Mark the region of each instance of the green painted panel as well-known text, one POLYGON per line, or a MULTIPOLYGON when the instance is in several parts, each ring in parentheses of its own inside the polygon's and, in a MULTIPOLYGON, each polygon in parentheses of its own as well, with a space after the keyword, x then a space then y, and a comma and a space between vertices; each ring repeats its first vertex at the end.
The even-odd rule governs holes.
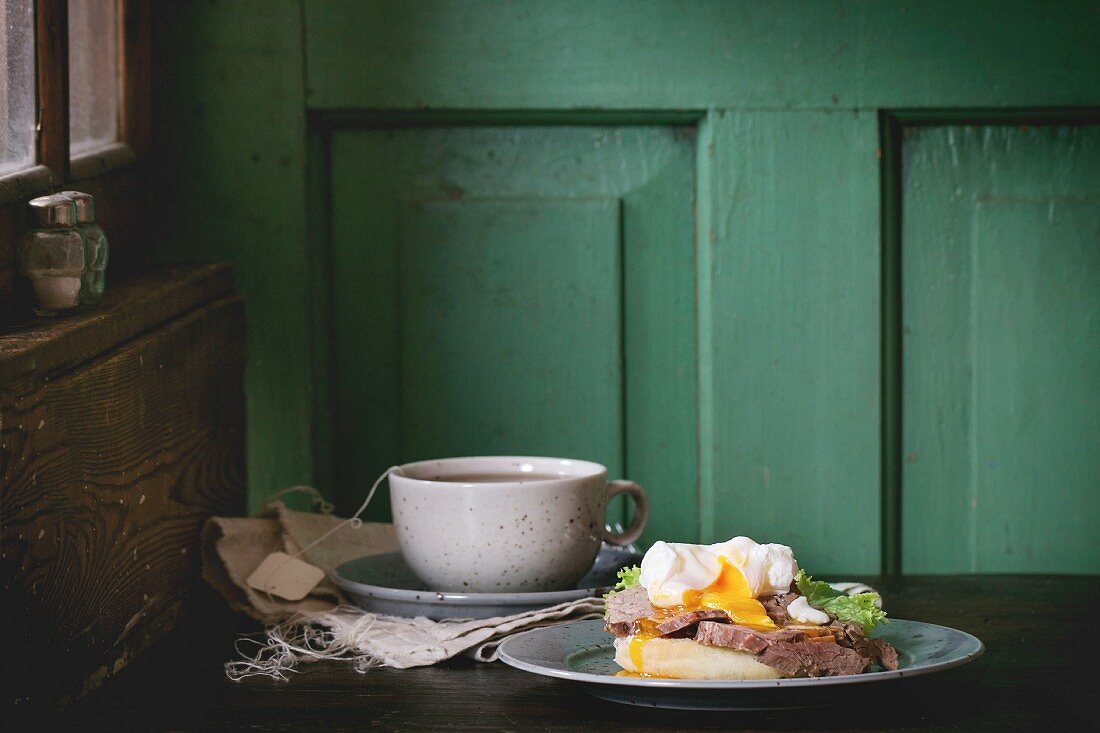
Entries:
POLYGON ((645 486, 653 500, 654 514, 641 542, 665 541, 697 541, 699 528, 696 353, 695 228, 692 213, 695 172, 694 129, 677 131, 683 138, 669 145, 672 157, 643 184, 625 193, 622 202, 623 232, 623 278, 625 403, 625 463, 628 475, 645 486))
POLYGON ((313 460, 311 452, 312 394, 311 349, 313 345, 305 198, 306 118, 302 79, 303 57, 299 2, 252 0, 247 2, 159 4, 154 24, 154 92, 152 96, 156 181, 156 257, 166 261, 228 260, 234 263, 236 283, 245 298, 248 326, 246 379, 249 504, 254 511, 276 489, 312 480, 313 460))
POLYGON ((564 456, 598 460, 617 473, 622 472, 620 262, 619 201, 611 199, 503 199, 409 202, 399 209, 402 455, 409 460, 490 453, 564 456))
POLYGON ((422 0, 413 4, 383 0, 305 0, 308 104, 312 109, 387 108, 533 109, 826 108, 1033 106, 1095 104, 1100 97, 1100 45, 1095 42, 1100 6, 1088 0, 1043 3, 1001 0, 872 2, 851 0, 824 3, 685 0, 560 0, 538 3, 497 0, 422 0))
POLYGON ((879 276, 878 135, 875 115, 863 113, 791 112, 744 112, 710 114, 705 126, 708 188, 700 226, 709 244, 700 264, 701 395, 703 463, 703 539, 716 541, 739 533, 796 547, 800 562, 815 573, 876 573, 880 568, 879 379, 879 276))
POLYGON ((903 269, 903 567, 906 572, 1100 572, 1100 546, 1095 539, 1100 517, 1100 341, 1096 336, 1100 329, 1100 127, 944 127, 913 130, 904 145, 902 265, 903 269))
MULTIPOLYGON (((879 107, 964 108, 1092 104, 1100 97, 1100 49, 1091 37, 1100 9, 1096 3, 947 2, 715 3, 684 0, 528 3, 481 0, 413 3, 282 0, 188 5, 154 28, 157 177, 171 206, 162 212, 162 259, 232 259, 249 308, 249 462, 253 508, 274 488, 331 475, 347 512, 375 475, 402 453, 404 331, 401 266, 408 207, 502 199, 617 200, 620 214, 620 470, 647 485, 660 510, 647 539, 721 538, 737 531, 793 543, 809 568, 835 573, 878 570, 878 189, 874 111, 879 107), (330 131, 333 124, 361 125, 462 125, 450 128, 330 131), (305 122, 307 108, 321 111, 307 162, 305 122), (697 145, 681 126, 702 115, 697 145), (578 128, 579 122, 621 127, 578 128)), ((994 232, 1000 220, 1028 233, 1027 213, 985 203, 969 207, 973 225, 994 232)), ((977 519, 947 511, 909 530, 948 533, 977 519)), ((965 404, 943 406, 945 426, 970 418, 965 404)), ((946 349, 967 348, 967 331, 959 328, 940 339, 946 349)), ((1012 182, 1019 159, 1001 155, 997 175, 1012 182)), ((951 208, 941 208, 931 220, 966 229, 951 208)), ((961 384, 957 366, 941 365, 942 379, 961 384)), ((962 296, 941 288, 945 309, 962 296)), ((942 250, 944 266, 969 267, 942 250)), ((943 447, 942 465, 963 459, 943 447)), ((1052 154, 1052 171, 1069 165, 1052 154)))
POLYGON ((613 476, 626 475, 644 484, 662 508, 653 518, 653 536, 695 537, 697 516, 694 500, 696 473, 693 186, 695 146, 694 136, 670 127, 561 127, 461 127, 338 131, 332 135, 332 257, 335 473, 342 509, 352 509, 376 474, 396 461, 464 453, 540 452, 585 457, 605 463, 613 476))

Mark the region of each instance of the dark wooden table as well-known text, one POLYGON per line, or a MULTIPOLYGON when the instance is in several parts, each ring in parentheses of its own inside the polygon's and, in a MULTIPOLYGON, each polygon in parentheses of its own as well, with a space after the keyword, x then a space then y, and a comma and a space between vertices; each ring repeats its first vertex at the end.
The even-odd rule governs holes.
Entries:
POLYGON ((1094 729, 1098 702, 1094 620, 1100 606, 1100 577, 959 576, 938 578, 868 579, 881 589, 891 615, 953 626, 977 635, 988 646, 985 656, 975 664, 945 673, 869 686, 863 699, 838 707, 766 713, 708 713, 637 708, 596 700, 573 684, 521 672, 503 665, 456 660, 436 667, 405 670, 377 670, 361 675, 338 663, 312 664, 286 683, 257 677, 233 684, 224 677, 221 664, 232 656, 231 641, 239 625, 218 614, 180 629, 98 691, 50 722, 64 728, 84 730, 435 731, 458 730, 568 731, 815 730, 844 731, 1021 731, 1094 729))

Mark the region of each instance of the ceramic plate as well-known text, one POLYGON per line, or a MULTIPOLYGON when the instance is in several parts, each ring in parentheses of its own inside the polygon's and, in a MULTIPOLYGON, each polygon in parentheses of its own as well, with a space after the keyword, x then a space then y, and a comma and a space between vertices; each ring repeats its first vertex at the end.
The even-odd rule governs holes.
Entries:
POLYGON ((332 580, 358 607, 377 613, 408 617, 424 616, 431 619, 458 618, 478 619, 509 615, 602 594, 616 582, 616 572, 621 566, 639 563, 641 555, 628 549, 604 544, 589 572, 573 589, 549 592, 505 593, 466 593, 433 591, 410 570, 398 552, 364 557, 344 563, 335 569, 332 580))
POLYGON ((506 639, 498 648, 499 658, 507 664, 526 671, 581 683, 590 694, 603 699, 635 705, 683 709, 754 710, 813 706, 840 702, 846 694, 866 690, 865 685, 946 670, 976 660, 985 651, 981 641, 967 633, 946 627, 913 621, 894 619, 872 634, 885 638, 899 651, 900 668, 896 671, 873 671, 858 675, 749 681, 664 679, 614 676, 621 669, 615 664, 611 635, 604 631, 602 620, 592 620, 532 630, 506 639))

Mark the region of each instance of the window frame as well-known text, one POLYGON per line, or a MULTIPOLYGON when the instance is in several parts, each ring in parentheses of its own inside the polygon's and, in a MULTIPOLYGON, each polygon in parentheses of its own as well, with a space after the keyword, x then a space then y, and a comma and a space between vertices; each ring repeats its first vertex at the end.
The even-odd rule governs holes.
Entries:
MULTIPOLYGON (((74 156, 70 155, 68 0, 34 0, 36 112, 35 164, 0 176, 0 312, 10 317, 8 303, 26 299, 17 292, 20 288, 15 272, 15 245, 25 229, 25 203, 32 197, 67 188, 86 190, 106 200, 102 209, 125 206, 134 191, 139 191, 147 166, 150 138, 151 35, 150 4, 147 0, 118 0, 119 105, 117 141, 74 156)), ((113 256, 118 253, 116 245, 139 238, 140 220, 126 215, 111 230, 113 256)))
POLYGON ((149 141, 149 88, 150 84, 149 3, 145 0, 118 0, 119 78, 119 139, 115 142, 75 156, 70 155, 69 122, 69 85, 68 0, 35 0, 36 116, 36 152, 34 165, 0 176, 0 206, 45 191, 62 184, 85 179, 127 166, 147 153, 149 141))

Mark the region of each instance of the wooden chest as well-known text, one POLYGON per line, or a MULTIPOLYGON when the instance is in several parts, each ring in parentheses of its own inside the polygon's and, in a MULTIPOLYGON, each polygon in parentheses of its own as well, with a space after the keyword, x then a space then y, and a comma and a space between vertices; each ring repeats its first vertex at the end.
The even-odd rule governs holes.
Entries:
POLYGON ((3 703, 24 706, 48 705, 77 697, 114 673, 174 625, 198 576, 198 535, 204 519, 213 514, 241 514, 244 509, 244 321, 242 300, 234 293, 228 265, 164 268, 111 283, 102 307, 90 313, 54 320, 41 319, 0 332, 0 606, 6 638, 3 669, 3 703))

